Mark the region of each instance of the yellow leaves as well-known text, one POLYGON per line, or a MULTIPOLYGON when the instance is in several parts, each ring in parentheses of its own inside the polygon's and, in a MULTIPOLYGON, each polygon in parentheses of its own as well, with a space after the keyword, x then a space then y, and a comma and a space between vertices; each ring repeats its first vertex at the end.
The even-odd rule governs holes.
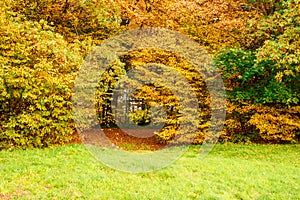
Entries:
POLYGON ((226 110, 228 114, 231 114, 235 112, 243 114, 244 113, 252 112, 257 110, 258 108, 258 106, 251 104, 247 102, 238 102, 241 104, 236 104, 232 102, 230 102, 229 99, 226 103, 226 108, 227 108, 226 110))
POLYGON ((173 128, 168 127, 168 128, 161 129, 163 130, 159 132, 155 132, 155 135, 157 135, 161 142, 164 143, 167 141, 169 141, 174 138, 177 133, 178 132, 176 128, 173 127, 173 128))
POLYGON ((296 106, 289 108, 280 108, 265 106, 252 105, 245 102, 241 102, 240 104, 234 104, 227 101, 227 118, 225 122, 225 128, 220 137, 224 140, 234 140, 239 134, 250 137, 254 137, 254 139, 274 142, 274 141, 278 142, 282 141, 289 142, 293 141, 300 130, 300 106, 296 106), (258 135, 255 135, 257 131, 258 135))
POLYGON ((96 1, 92 0, 84 1, 71 0, 67 1, 61 0, 56 1, 42 0, 37 4, 29 0, 12 0, 11 5, 11 9, 18 12, 19 16, 23 16, 27 20, 38 22, 41 24, 41 28, 45 30, 46 24, 49 24, 55 28, 55 32, 62 34, 68 42, 73 42, 76 38, 82 41, 89 37, 93 37, 94 41, 93 42, 97 44, 102 40, 120 31, 118 24, 113 18, 116 18, 118 11, 116 4, 112 1, 108 0, 104 1, 96 1))
POLYGON ((272 141, 273 140, 291 141, 295 136, 298 130, 299 132, 300 128, 300 118, 295 116, 292 116, 288 114, 280 114, 276 115, 268 113, 269 114, 261 114, 257 113, 253 115, 249 121, 249 124, 257 126, 255 127, 260 131, 260 136, 266 140, 272 141))
POLYGON ((283 72, 278 72, 275 77, 277 82, 282 82, 283 74, 283 72))
POLYGON ((170 0, 156 1, 147 1, 143 0, 139 1, 132 1, 122 0, 117 2, 122 9, 121 13, 121 17, 130 20, 130 24, 126 27, 129 29, 133 29, 141 27, 161 27, 168 28, 182 32, 188 35, 205 46, 210 53, 218 50, 225 46, 232 46, 238 44, 241 37, 242 37, 241 32, 244 28, 248 20, 252 18, 256 11, 244 12, 240 6, 242 1, 222 0, 204 1, 206 0, 194 1, 183 0, 181 1, 170 0))
POLYGON ((38 73, 38 77, 39 79, 43 79, 47 77, 47 73, 44 71, 42 71, 38 73))
MULTIPOLYGON (((70 140, 70 134, 74 131, 73 126, 70 122, 72 118, 72 113, 70 105, 72 89, 72 84, 77 71, 83 60, 81 49, 79 43, 75 42, 71 45, 66 42, 62 36, 54 32, 52 28, 43 20, 34 22, 25 20, 23 16, 17 16, 13 17, 0 17, 0 44, 1 78, 5 83, 0 92, 0 99, 3 111, 3 121, 0 121, 0 128, 4 124, 7 129, 0 129, 10 135, 11 141, 2 141, 1 148, 5 147, 5 143, 10 143, 16 146, 25 146, 29 144, 36 146, 42 145, 46 146, 70 140), (27 143, 21 144, 13 138, 18 136, 27 143), (37 144, 35 136, 42 140, 42 144, 37 144), (28 122, 24 121, 23 115, 28 116, 28 122), (45 136, 41 132, 41 130, 48 130, 45 136), (59 138, 61 141, 53 141, 53 138, 59 138), (9 119, 11 122, 7 123, 9 119)), ((2 13, 2 9, 0 9, 0 16, 2 13)))

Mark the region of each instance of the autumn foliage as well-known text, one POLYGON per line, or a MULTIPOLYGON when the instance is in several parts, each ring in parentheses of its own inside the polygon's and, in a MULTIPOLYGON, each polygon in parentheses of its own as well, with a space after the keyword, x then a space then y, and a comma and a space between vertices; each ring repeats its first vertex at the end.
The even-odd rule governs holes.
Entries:
MULTIPOLYGON (((72 91, 77 73, 90 51, 104 40, 126 30, 141 28, 158 27, 178 31, 192 38, 204 47, 213 58, 222 75, 227 93, 227 117, 219 141, 243 142, 290 143, 298 142, 300 137, 300 49, 300 0, 294 0, 241 0, 237 1, 229 0, 162 0, 103 0, 5 0, 0 2, 0 149, 35 147, 45 147, 69 142, 76 131, 73 120, 72 105, 72 91)), ((99 89, 95 98, 99 123, 104 127, 113 127, 116 123, 111 106, 113 99, 112 91, 124 74, 134 68, 149 63, 158 63, 175 69, 185 76, 193 88, 201 107, 197 123, 191 119, 191 124, 197 124, 198 129, 193 142, 198 144, 202 143, 208 127, 211 114, 210 96, 202 77, 194 71, 189 62, 181 57, 162 50, 142 49, 122 56, 111 65, 110 69, 99 78, 99 89)), ((132 111, 128 119, 139 125, 149 123, 150 106, 161 105, 166 109, 166 122, 162 130, 156 133, 158 141, 166 143, 176 135, 180 122, 180 107, 174 94, 169 90, 159 85, 148 85, 139 88, 132 94, 132 98, 140 99, 142 109, 132 111)))
POLYGON ((83 59, 79 50, 79 44, 68 44, 65 40, 43 21, 38 22, 24 21, 20 18, 7 16, 1 8, 0 29, 0 61, 1 65, 0 72, 0 76, 1 128, 0 149, 6 148, 25 147, 43 147, 50 146, 54 144, 62 144, 72 139, 72 134, 75 130, 72 124, 71 101, 71 88, 73 80, 80 65, 83 59))
POLYGON ((300 87, 299 76, 300 67, 299 40, 300 9, 299 5, 299 1, 287 1, 281 3, 277 11, 274 7, 268 16, 262 16, 260 20, 253 20, 245 30, 245 41, 241 47, 222 50, 215 59, 217 64, 223 72, 224 81, 227 86, 228 94, 228 118, 224 132, 224 139, 243 140, 251 141, 254 140, 262 140, 268 142, 296 142, 299 138, 299 130, 300 126, 299 115, 300 87))

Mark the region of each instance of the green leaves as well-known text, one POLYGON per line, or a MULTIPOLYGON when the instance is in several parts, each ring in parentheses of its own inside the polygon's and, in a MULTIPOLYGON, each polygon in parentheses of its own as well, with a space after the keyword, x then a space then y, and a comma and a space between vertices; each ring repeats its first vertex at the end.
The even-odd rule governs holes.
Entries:
POLYGON ((216 63, 222 71, 228 94, 231 113, 228 118, 226 131, 237 133, 241 132, 247 135, 255 135, 258 131, 260 139, 271 141, 294 141, 299 130, 299 123, 295 123, 294 119, 298 119, 299 113, 298 107, 300 100, 300 77, 299 73, 300 65, 300 53, 299 49, 300 43, 300 4, 299 0, 290 0, 283 2, 274 12, 255 20, 251 22, 245 32, 245 41, 243 46, 235 49, 225 49, 218 54, 215 59, 216 63), (291 109, 297 110, 297 112, 289 113, 291 109))

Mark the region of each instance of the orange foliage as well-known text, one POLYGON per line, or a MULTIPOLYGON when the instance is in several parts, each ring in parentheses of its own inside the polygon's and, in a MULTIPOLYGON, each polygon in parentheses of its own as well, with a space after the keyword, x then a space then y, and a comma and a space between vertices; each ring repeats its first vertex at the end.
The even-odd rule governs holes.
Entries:
POLYGON ((297 136, 299 139, 300 127, 300 106, 295 106, 288 108, 281 107, 263 106, 255 105, 245 102, 238 104, 228 102, 227 109, 227 119, 225 122, 225 128, 222 133, 220 140, 224 141, 245 142, 249 142, 253 141, 262 142, 287 143, 296 142, 297 136))
POLYGON ((214 52, 226 46, 234 46, 239 44, 242 30, 244 29, 248 20, 259 14, 256 10, 246 11, 241 6, 245 4, 243 1, 225 0, 215 0, 211 1, 203 0, 192 1, 186 0, 179 1, 171 0, 137 0, 133 1, 123 0, 118 0, 117 4, 121 6, 121 18, 131 20, 127 27, 129 29, 133 29, 141 27, 163 27, 179 31, 192 37, 206 47, 209 52, 214 52))

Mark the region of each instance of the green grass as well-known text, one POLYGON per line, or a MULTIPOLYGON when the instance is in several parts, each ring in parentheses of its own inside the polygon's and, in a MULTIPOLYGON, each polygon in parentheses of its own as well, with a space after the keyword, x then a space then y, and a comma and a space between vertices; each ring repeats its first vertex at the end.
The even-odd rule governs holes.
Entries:
POLYGON ((225 144, 216 146, 210 154, 204 159, 200 159, 198 146, 192 146, 181 158, 171 165, 163 169, 148 173, 135 174, 118 171, 107 167, 96 159, 81 145, 72 145, 47 149, 17 150, 10 152, 4 151, 0 152, 0 198, 13 199, 129 199, 236 199, 300 199, 300 145, 243 145, 225 144))

